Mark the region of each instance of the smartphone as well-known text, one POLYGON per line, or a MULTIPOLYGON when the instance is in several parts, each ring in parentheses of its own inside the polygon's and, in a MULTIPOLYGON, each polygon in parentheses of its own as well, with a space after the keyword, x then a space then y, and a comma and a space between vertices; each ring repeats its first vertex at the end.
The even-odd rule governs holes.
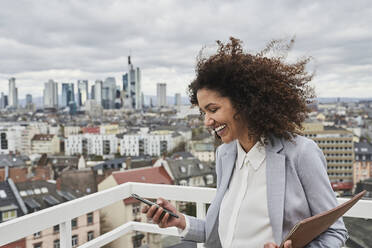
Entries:
MULTIPOLYGON (((145 199, 141 197, 136 194, 131 194, 132 197, 150 206, 151 207, 152 205, 156 205, 156 206, 160 207, 159 205, 155 203, 145 199)), ((163 207, 164 210, 162 210, 166 213, 169 213, 170 216, 177 218, 179 218, 179 216, 171 211, 163 207)), ((162 216, 164 216, 163 213, 162 216)))

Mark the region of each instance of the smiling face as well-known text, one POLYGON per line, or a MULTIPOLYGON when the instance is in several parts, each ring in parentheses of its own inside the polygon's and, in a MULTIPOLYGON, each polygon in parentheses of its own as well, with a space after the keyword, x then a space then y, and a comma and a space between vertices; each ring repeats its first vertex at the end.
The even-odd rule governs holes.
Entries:
POLYGON ((216 91, 203 88, 197 91, 197 98, 199 107, 202 113, 204 113, 204 122, 205 126, 215 131, 219 135, 223 143, 228 143, 236 139, 242 139, 246 137, 248 133, 247 129, 239 119, 234 118, 236 111, 232 105, 231 101, 226 97, 221 97, 217 91, 216 91))

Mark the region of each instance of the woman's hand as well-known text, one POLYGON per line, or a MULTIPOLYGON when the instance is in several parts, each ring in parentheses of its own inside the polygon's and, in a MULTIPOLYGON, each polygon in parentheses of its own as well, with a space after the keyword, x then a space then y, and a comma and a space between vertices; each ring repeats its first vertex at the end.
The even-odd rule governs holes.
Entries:
POLYGON ((156 203, 160 206, 159 208, 155 205, 154 205, 150 207, 146 205, 142 208, 142 213, 146 213, 147 218, 152 219, 153 223, 158 224, 159 227, 163 228, 170 227, 174 226, 184 230, 186 226, 186 223, 185 216, 177 211, 175 207, 169 202, 163 198, 159 198, 156 203), (176 218, 171 216, 167 213, 163 214, 163 217, 161 217, 164 208, 165 208, 171 211, 179 216, 179 218, 176 218))
MULTIPOLYGON (((271 243, 266 243, 264 246, 264 248, 279 248, 279 246, 274 243, 270 242, 271 243)), ((292 242, 291 240, 287 240, 284 244, 284 248, 292 248, 292 242)))

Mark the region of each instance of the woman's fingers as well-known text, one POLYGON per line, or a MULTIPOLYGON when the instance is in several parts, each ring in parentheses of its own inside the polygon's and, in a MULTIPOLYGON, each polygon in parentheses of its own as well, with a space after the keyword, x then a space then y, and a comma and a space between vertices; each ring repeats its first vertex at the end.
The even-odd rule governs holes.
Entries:
POLYGON ((164 213, 165 213, 165 214, 158 225, 159 225, 159 227, 163 228, 167 227, 167 223, 170 216, 169 213, 162 212, 164 213))
POLYGON ((154 205, 150 207, 146 214, 147 218, 153 218, 154 214, 155 214, 158 207, 157 205, 154 205))
POLYGON ((147 212, 149 208, 149 206, 145 205, 144 205, 141 210, 142 213, 147 213, 147 212))
POLYGON ((278 246, 274 243, 271 242, 264 244, 264 248, 278 248, 278 246))
POLYGON ((290 240, 286 241, 284 244, 284 248, 292 248, 292 241, 290 240))
POLYGON ((161 216, 163 212, 163 208, 161 207, 159 207, 156 211, 152 218, 154 223, 158 224, 161 220, 161 216))

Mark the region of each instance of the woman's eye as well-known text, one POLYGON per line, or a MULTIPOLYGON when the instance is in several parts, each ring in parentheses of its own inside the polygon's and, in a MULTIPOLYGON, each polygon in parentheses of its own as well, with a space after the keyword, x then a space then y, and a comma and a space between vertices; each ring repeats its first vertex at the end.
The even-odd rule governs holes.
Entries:
POLYGON ((210 112, 214 113, 219 109, 211 109, 210 112))

